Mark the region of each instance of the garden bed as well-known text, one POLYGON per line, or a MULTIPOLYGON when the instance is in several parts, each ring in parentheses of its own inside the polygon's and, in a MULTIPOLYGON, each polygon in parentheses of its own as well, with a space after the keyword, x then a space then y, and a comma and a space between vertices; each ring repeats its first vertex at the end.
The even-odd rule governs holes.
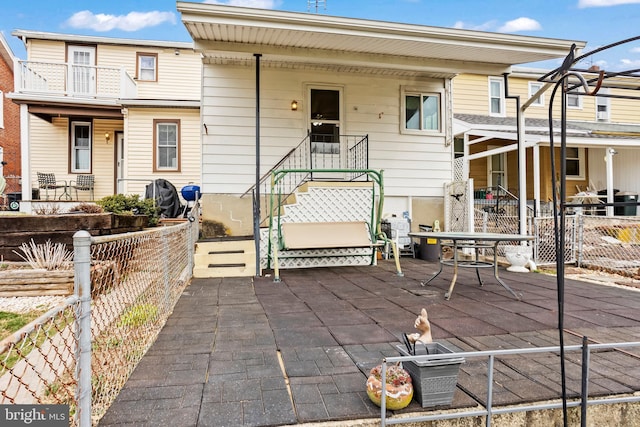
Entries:
POLYGON ((110 213, 92 214, 75 213, 71 214, 51 215, 28 215, 0 216, 0 227, 3 231, 0 235, 0 260, 9 261, 23 261, 14 251, 20 252, 19 248, 24 243, 28 243, 32 240, 37 244, 45 243, 48 239, 55 243, 62 243, 66 245, 68 250, 73 250, 73 235, 80 230, 87 230, 90 234, 95 236, 117 234, 142 230, 148 224, 148 217, 141 215, 118 215, 110 213))

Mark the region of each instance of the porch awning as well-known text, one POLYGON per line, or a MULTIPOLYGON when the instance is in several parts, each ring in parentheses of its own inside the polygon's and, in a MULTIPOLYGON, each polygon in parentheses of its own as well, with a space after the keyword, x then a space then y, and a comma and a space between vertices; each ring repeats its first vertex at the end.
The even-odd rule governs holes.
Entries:
MULTIPOLYGON (((637 147, 640 142, 640 126, 634 125, 588 122, 567 121, 567 144, 572 146, 591 147, 608 147, 615 146, 619 147, 632 146, 637 147)), ((516 118, 499 117, 465 114, 455 114, 453 125, 454 135, 465 135, 478 137, 469 142, 474 143, 490 140, 496 140, 517 141, 516 118)), ((548 119, 525 119, 525 146, 529 147, 537 144, 542 145, 550 144, 548 119)), ((554 120, 554 141, 559 144, 561 124, 559 120, 554 120)))
MULTIPOLYGON (((182 20, 194 41, 196 49, 204 53, 205 58, 219 58, 244 56, 248 60, 253 53, 261 53, 265 61, 301 62, 309 64, 317 64, 398 69, 447 74, 466 72, 500 73, 508 70, 513 65, 565 57, 573 41, 506 34, 347 18, 306 13, 298 13, 197 3, 177 2, 177 9, 182 15, 182 20)), ((585 42, 576 42, 581 49, 585 46, 585 42)))

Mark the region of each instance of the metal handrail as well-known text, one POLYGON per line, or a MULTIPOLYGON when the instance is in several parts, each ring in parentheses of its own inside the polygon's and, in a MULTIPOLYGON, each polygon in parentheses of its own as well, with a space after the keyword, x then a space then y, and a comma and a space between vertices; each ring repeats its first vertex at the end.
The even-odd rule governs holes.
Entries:
MULTIPOLYGON (((492 398, 493 392, 493 375, 495 356, 519 355, 537 353, 556 353, 560 352, 560 346, 526 348, 444 353, 428 355, 419 355, 388 357, 382 360, 381 384, 386 384, 386 378, 387 364, 412 361, 417 362, 454 358, 468 358, 487 357, 487 401, 485 405, 478 402, 484 409, 408 417, 387 420, 386 415, 386 399, 384 393, 381 399, 381 426, 418 422, 485 416, 485 423, 486 427, 491 427, 491 415, 496 414, 503 414, 536 410, 557 409, 563 407, 563 402, 548 402, 537 404, 493 408, 492 398)), ((640 342, 600 343, 586 345, 586 338, 581 345, 564 346, 564 351, 583 351, 583 372, 589 372, 590 355, 591 350, 619 349, 633 347, 640 347, 640 342)), ((588 399, 588 395, 582 396, 582 400, 575 400, 567 403, 567 407, 575 407, 583 405, 608 404, 634 402, 640 402, 640 395, 624 397, 588 399)), ((583 386, 587 379, 583 378, 583 386)))
MULTIPOLYGON (((257 185, 261 195, 269 194, 269 180, 274 172, 285 169, 309 172, 289 176, 293 177, 286 189, 284 194, 285 198, 289 196, 306 181, 313 180, 313 174, 318 172, 322 169, 335 171, 341 170, 344 159, 349 170, 359 172, 350 172, 349 180, 353 181, 364 175, 358 171, 368 169, 368 135, 338 135, 339 141, 346 143, 346 160, 338 154, 337 168, 333 167, 335 160, 331 160, 331 167, 317 167, 318 162, 313 159, 317 157, 331 156, 331 154, 321 153, 316 153, 314 144, 322 141, 313 141, 314 134, 308 133, 298 145, 289 151, 259 179, 258 183, 251 186, 239 197, 243 198, 249 194, 253 194, 255 203, 262 203, 255 197, 257 185)), ((260 219, 261 224, 270 214, 266 211, 260 219)))

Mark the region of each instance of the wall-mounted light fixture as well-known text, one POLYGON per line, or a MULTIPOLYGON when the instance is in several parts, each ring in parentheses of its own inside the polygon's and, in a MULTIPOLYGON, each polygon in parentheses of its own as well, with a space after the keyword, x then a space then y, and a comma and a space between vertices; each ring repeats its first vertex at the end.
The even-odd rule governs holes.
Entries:
POLYGON ((106 144, 109 144, 110 139, 110 135, 109 132, 105 132, 104 136, 105 138, 106 144))
POLYGON ((291 103, 291 110, 293 111, 297 111, 298 109, 298 104, 297 100, 293 100, 291 103))

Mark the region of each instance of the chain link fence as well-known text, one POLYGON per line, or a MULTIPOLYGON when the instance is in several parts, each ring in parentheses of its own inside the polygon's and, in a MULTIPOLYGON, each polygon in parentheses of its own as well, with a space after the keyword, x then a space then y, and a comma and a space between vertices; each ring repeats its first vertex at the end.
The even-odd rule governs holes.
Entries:
POLYGON ((577 231, 576 262, 579 267, 586 267, 591 269, 604 271, 634 278, 640 278, 640 217, 610 217, 594 215, 576 215, 577 231))
POLYGON ((51 310, 0 343, 0 403, 13 404, 70 404, 71 425, 86 427, 96 425, 111 404, 142 357, 154 341, 192 275, 193 263, 193 248, 199 236, 197 213, 192 222, 121 235, 94 237, 83 231, 74 235, 75 290, 65 303, 51 310))
MULTIPOLYGON (((634 278, 640 279, 640 217, 605 216, 576 214, 565 216, 565 246, 563 254, 564 263, 634 278)), ((556 235, 553 217, 527 217, 527 233, 536 236, 533 245, 533 261, 540 266, 556 264, 556 235)), ((506 233, 519 234, 519 220, 517 216, 477 209, 474 209, 474 230, 478 232, 506 233)), ((498 246, 498 256, 504 256, 502 248, 511 243, 505 242, 498 246)), ((489 249, 487 255, 491 254, 489 249)))

